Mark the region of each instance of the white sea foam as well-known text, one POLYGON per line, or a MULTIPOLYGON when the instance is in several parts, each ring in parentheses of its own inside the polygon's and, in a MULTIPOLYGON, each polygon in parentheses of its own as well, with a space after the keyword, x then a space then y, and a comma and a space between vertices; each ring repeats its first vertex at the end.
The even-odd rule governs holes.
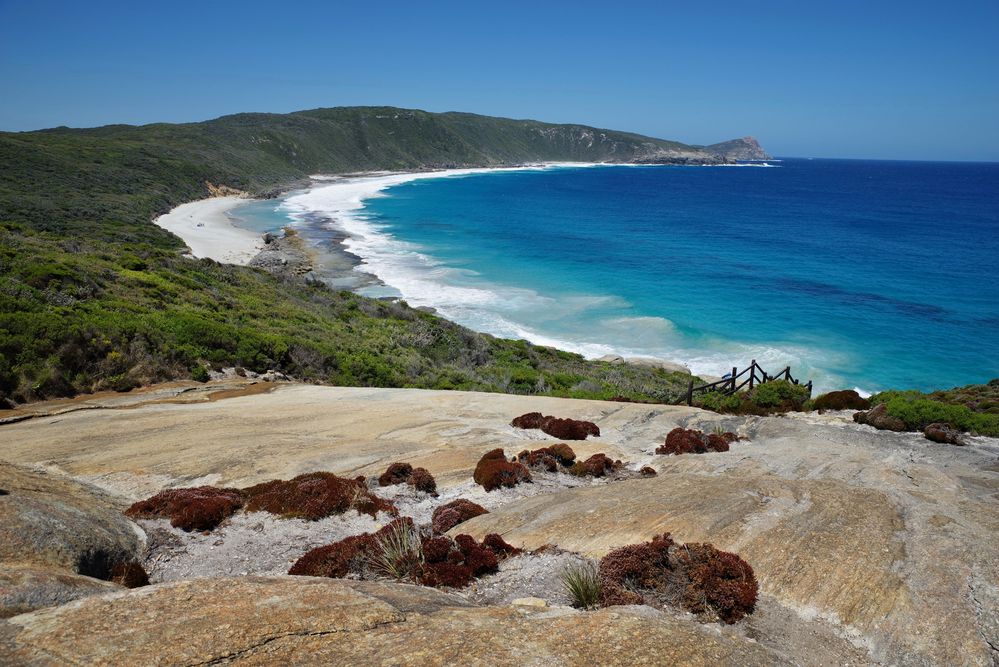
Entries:
MULTIPOLYGON (((432 306, 443 316, 471 328, 502 337, 521 339, 574 352, 589 358, 612 354, 628 357, 650 357, 685 363, 695 374, 719 376, 731 370, 733 363, 742 368, 754 359, 773 374, 790 365, 796 377, 812 378, 819 390, 843 385, 840 379, 819 369, 837 366, 816 350, 788 343, 752 344, 718 338, 691 345, 668 319, 657 317, 617 317, 595 322, 585 314, 597 307, 628 307, 621 298, 610 295, 587 294, 555 298, 531 289, 483 281, 473 270, 448 267, 416 245, 398 239, 364 212, 366 200, 383 195, 385 189, 420 179, 461 177, 496 171, 489 169, 459 169, 433 172, 370 174, 354 178, 314 177, 319 183, 305 192, 288 197, 280 207, 294 220, 318 214, 347 235, 343 246, 361 259, 357 270, 373 274, 413 306, 432 306)), ((521 171, 600 165, 591 162, 524 166, 506 170, 521 171)))

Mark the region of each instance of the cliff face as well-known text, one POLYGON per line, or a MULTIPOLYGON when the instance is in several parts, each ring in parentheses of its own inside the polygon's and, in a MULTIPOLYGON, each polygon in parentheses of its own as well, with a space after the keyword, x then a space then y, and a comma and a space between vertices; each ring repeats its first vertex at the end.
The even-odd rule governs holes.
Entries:
POLYGON ((722 142, 704 147, 704 151, 729 161, 738 160, 763 160, 772 159, 771 155, 767 154, 755 138, 748 136, 741 138, 722 142))

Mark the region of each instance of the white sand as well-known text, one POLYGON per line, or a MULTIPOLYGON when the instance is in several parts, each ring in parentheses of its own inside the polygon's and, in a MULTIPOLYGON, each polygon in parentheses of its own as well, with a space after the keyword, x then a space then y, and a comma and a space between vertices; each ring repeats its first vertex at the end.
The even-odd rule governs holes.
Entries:
POLYGON ((200 200, 183 204, 156 219, 154 223, 179 236, 191 250, 191 255, 197 258, 208 258, 225 263, 245 265, 264 247, 263 236, 235 226, 226 214, 232 208, 249 200, 243 196, 226 196, 200 200))

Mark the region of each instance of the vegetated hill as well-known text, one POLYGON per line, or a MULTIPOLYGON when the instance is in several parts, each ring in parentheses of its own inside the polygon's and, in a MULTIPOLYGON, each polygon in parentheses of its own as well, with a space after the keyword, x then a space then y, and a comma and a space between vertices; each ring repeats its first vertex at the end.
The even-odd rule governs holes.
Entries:
POLYGON ((257 270, 181 258, 182 241, 151 223, 154 217, 181 203, 208 196, 210 184, 229 186, 256 194, 270 193, 317 173, 496 165, 541 161, 627 161, 679 163, 717 163, 729 159, 707 149, 610 130, 454 113, 439 114, 386 107, 351 107, 278 114, 239 114, 201 123, 103 127, 0 134, 0 401, 24 401, 204 373, 204 366, 241 365, 253 370, 280 369, 301 378, 340 384, 478 389, 509 392, 664 400, 682 386, 683 378, 655 369, 612 366, 520 342, 495 340, 401 305, 384 304, 299 281, 284 281, 257 270))

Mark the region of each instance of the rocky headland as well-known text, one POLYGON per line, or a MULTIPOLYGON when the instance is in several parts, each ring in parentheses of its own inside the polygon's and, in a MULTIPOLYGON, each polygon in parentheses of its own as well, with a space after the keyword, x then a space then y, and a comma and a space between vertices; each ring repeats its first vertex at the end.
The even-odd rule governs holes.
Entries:
POLYGON ((0 481, 0 609, 0 662, 7 664, 317 664, 340 660, 358 664, 600 664, 996 665, 999 650, 999 440, 969 436, 961 447, 856 423, 850 410, 768 417, 722 415, 687 407, 459 392, 321 387, 237 377, 205 384, 180 383, 133 393, 38 405, 0 427, 4 442, 0 481), (759 589, 751 614, 727 624, 680 606, 645 604, 578 609, 559 579, 565 568, 593 562, 666 533, 687 549, 707 542, 752 566, 759 589), (401 516, 428 527, 459 498, 481 507, 443 535, 489 544, 492 534, 517 550, 463 588, 430 588, 373 576, 332 579, 286 574, 311 549, 383 529, 401 516), (318 470, 358 479, 396 511, 352 510, 316 519, 290 518, 245 506, 210 531, 186 531, 161 518, 126 518, 124 509, 165 489, 211 487, 258 494, 268 480, 306 479, 318 470), (472 477, 496 448, 507 452, 500 469, 531 469, 515 483, 488 491, 472 477), (695 435, 720 446, 703 454, 663 454, 674 439, 695 435), (122 574, 124 564, 140 563, 152 584, 144 586, 122 574), (433 488, 403 481, 418 467, 434 478, 433 488), (567 446, 577 462, 606 461, 598 466, 563 467, 567 446))

